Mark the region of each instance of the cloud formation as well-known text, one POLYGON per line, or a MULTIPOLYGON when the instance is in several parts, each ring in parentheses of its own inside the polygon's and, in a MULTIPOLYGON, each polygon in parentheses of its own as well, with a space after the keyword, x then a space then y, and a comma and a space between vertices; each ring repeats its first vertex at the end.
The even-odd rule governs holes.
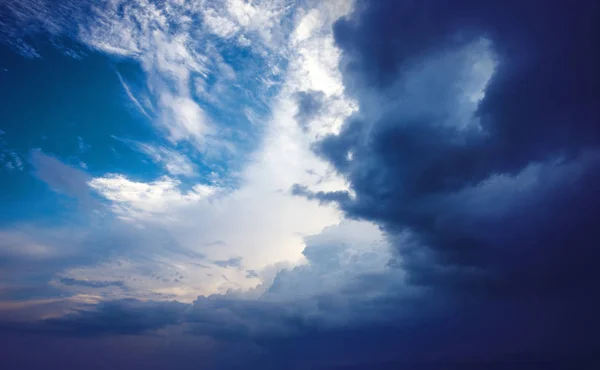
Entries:
MULTIPOLYGON (((80 37, 96 49, 139 60, 156 92, 157 122, 170 147, 143 145, 138 147, 170 174, 147 182, 124 174, 86 175, 39 151, 31 155, 39 177, 58 192, 81 198, 92 189, 111 213, 126 221, 83 238, 76 245, 93 246, 100 256, 46 268, 53 285, 75 294, 95 294, 106 301, 48 318, 38 317, 28 330, 50 335, 99 337, 129 335, 145 338, 162 334, 182 347, 206 337, 218 356, 213 368, 307 369, 446 368, 530 368, 558 364, 592 368, 589 354, 598 349, 593 336, 599 328, 596 278, 600 169, 598 52, 598 4, 593 1, 540 3, 533 1, 357 1, 355 5, 338 2, 306 2, 316 6, 291 12, 282 1, 228 1, 220 7, 182 2, 110 4, 80 37), (236 187, 220 182, 219 176, 207 176, 205 182, 183 183, 198 171, 176 149, 188 144, 202 153, 215 128, 208 109, 193 98, 195 93, 206 97, 245 75, 221 57, 192 48, 194 15, 202 18, 201 29, 213 36, 266 55, 268 74, 261 82, 268 89, 276 84, 276 94, 269 97, 272 112, 259 149, 252 153, 236 187), (211 67, 220 71, 211 86, 211 67)), ((50 258, 57 249, 23 233, 1 232, 0 243, 24 247, 2 249, 10 261, 50 258)))
MULTIPOLYGON (((433 1, 432 5, 386 2, 365 5, 365 11, 356 13, 356 19, 341 19, 334 27, 336 40, 342 49, 346 83, 361 104, 359 113, 347 121, 340 134, 326 137, 315 149, 347 177, 356 196, 341 199, 341 206, 351 215, 380 222, 393 234, 407 229, 414 238, 413 247, 398 246, 405 265, 423 280, 436 279, 434 271, 418 270, 423 265, 463 269, 480 269, 497 279, 510 278, 519 270, 517 259, 544 253, 548 263, 539 264, 541 270, 558 268, 552 255, 562 255, 566 245, 571 245, 573 263, 589 253, 596 234, 587 228, 591 214, 587 208, 572 207, 582 199, 594 204, 598 200, 592 191, 597 165, 597 126, 598 110, 590 95, 598 81, 594 79, 597 54, 589 52, 586 46, 596 38, 588 30, 594 5, 551 6, 540 9, 529 3, 515 8, 463 1, 448 7, 433 1), (562 217, 548 215, 550 209, 556 214, 570 214, 575 228, 557 236, 550 236, 555 227, 564 223, 562 217), (381 27, 397 20, 390 14, 402 14, 401 27, 381 27), (557 29, 553 27, 565 12, 573 17, 557 29), (554 41, 551 46, 540 40, 540 32, 554 41), (558 77, 546 66, 564 70, 558 77), (427 27, 423 19, 430 19, 436 27, 427 27), (407 42, 407 34, 417 35, 407 42), (468 86, 477 86, 476 94, 468 86), (581 190, 573 192, 574 183, 581 190), (396 43, 403 47, 386 47, 396 43), (568 41, 581 39, 581 44, 568 41)), ((317 194, 320 199, 340 200, 338 195, 317 194)), ((537 274, 553 274, 559 271, 528 271, 532 278, 537 274)))
MULTIPOLYGON (((314 149, 351 183, 349 192, 324 192, 297 185, 293 193, 340 206, 348 216, 379 223, 394 241, 398 266, 405 270, 409 284, 435 291, 428 304, 441 301, 458 303, 467 312, 478 312, 460 331, 474 331, 481 338, 487 322, 513 320, 512 331, 500 334, 493 350, 500 352, 530 351, 553 348, 559 351, 576 351, 588 349, 581 321, 570 315, 589 315, 597 247, 600 238, 594 227, 594 209, 598 207, 598 125, 598 54, 588 47, 597 41, 597 3, 539 5, 534 2, 445 2, 358 1, 354 15, 340 20, 333 26, 337 44, 343 51, 341 64, 348 93, 359 101, 359 111, 346 121, 339 134, 328 135, 314 149), (532 312, 545 306, 546 312, 538 321, 552 330, 551 340, 545 342, 542 328, 531 329, 532 312), (509 342, 528 331, 529 343, 509 342), (498 317, 497 306, 508 309, 505 320, 498 317), (574 341, 567 346, 559 337, 570 336, 574 341)), ((443 320, 423 332, 435 336, 445 330, 443 320)), ((597 325, 597 318, 586 316, 588 321, 597 325)), ((451 348, 449 339, 439 344, 451 348)))

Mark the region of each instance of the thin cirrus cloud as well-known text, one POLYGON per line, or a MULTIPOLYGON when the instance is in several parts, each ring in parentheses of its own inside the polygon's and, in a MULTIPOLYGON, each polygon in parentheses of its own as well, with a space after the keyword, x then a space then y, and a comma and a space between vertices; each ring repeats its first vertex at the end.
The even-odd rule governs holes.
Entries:
POLYGON ((195 165, 183 154, 173 150, 168 149, 164 147, 158 147, 141 143, 137 145, 139 150, 140 150, 152 158, 156 162, 161 164, 169 174, 177 176, 177 175, 191 177, 197 175, 197 170, 195 165))
POLYGON ((136 97, 132 91, 131 87, 126 83, 121 74, 117 72, 117 75, 125 92, 127 96, 131 101, 140 113, 144 115, 148 119, 152 120, 152 118, 145 107, 144 107, 136 97))
POLYGON ((125 144, 133 149, 146 155, 154 162, 162 166, 167 173, 173 176, 194 177, 198 176, 198 166, 194 163, 183 153, 175 149, 171 149, 163 145, 154 145, 149 143, 145 143, 113 136, 113 138, 125 144))

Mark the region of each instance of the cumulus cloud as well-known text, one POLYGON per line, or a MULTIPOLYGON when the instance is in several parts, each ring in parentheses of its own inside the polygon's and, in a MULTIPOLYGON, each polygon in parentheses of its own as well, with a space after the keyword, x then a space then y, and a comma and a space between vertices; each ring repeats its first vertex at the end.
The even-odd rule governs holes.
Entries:
MULTIPOLYGON (((363 222, 352 221, 328 228, 322 233, 306 238, 306 247, 303 253, 306 258, 305 264, 277 272, 272 281, 256 288, 254 296, 243 289, 233 289, 223 293, 199 297, 190 305, 176 304, 168 302, 143 303, 137 300, 113 300, 104 304, 87 307, 69 315, 40 322, 42 328, 72 335, 105 335, 107 330, 112 334, 137 334, 158 329, 166 324, 159 314, 164 308, 179 307, 176 322, 185 323, 193 334, 213 337, 220 340, 252 340, 271 337, 300 335, 316 328, 333 328, 379 321, 386 317, 386 310, 372 303, 384 298, 389 299, 390 293, 402 285, 399 279, 398 270, 389 266, 391 251, 382 233, 377 226, 363 222), (147 318, 142 322, 124 326, 123 317, 142 314, 147 318), (85 333, 80 333, 78 328, 86 326, 85 333), (105 320, 110 321, 106 326, 98 327, 105 320), (114 310, 115 316, 105 316, 114 310)), ((125 289, 135 286, 134 282, 113 279, 121 273, 132 270, 123 267, 126 261, 112 267, 112 273, 102 276, 90 269, 71 270, 68 276, 80 276, 79 278, 64 276, 59 278, 57 283, 74 287, 90 288, 97 294, 104 288, 113 289, 125 289), (104 280, 110 277, 114 280, 104 280)), ((225 261, 214 261, 215 265, 225 268, 240 266, 241 261, 238 257, 225 261)), ((146 261, 145 265, 148 269, 154 267, 146 261)), ((165 270, 154 269, 157 273, 165 270)))
POLYGON ((240 26, 225 16, 219 15, 215 9, 209 9, 204 10, 203 15, 205 24, 209 29, 213 33, 221 37, 225 38, 229 38, 235 35, 239 30, 240 26))
MULTIPOLYGON (((598 161, 597 127, 589 124, 598 120, 598 110, 589 91, 597 91, 598 80, 588 78, 595 74, 597 55, 583 45, 596 42, 592 14, 597 7, 588 2, 573 6, 565 4, 540 8, 533 4, 497 4, 466 1, 457 3, 369 2, 359 2, 353 15, 338 21, 333 28, 337 43, 343 51, 341 62, 347 92, 358 100, 359 111, 346 120, 339 134, 328 135, 315 146, 316 152, 328 159, 351 184, 348 192, 311 191, 310 187, 294 186, 294 193, 324 202, 339 204, 348 216, 379 223, 394 242, 398 265, 405 270, 408 285, 435 291, 428 304, 444 299, 477 314, 472 321, 460 314, 454 318, 464 323, 461 332, 484 338, 485 322, 501 321, 497 306, 511 311, 504 320, 514 320, 513 331, 500 333, 492 347, 497 351, 532 351, 541 347, 577 351, 587 345, 580 321, 559 315, 560 308, 570 312, 587 312, 594 263, 599 234, 591 228, 594 218, 592 209, 597 207, 598 161), (531 322, 545 322, 553 331, 552 339, 544 343, 543 331, 531 328, 531 322), (534 319, 532 312, 547 307, 547 316, 534 319), (559 338, 571 334, 578 344, 564 344, 559 338), (554 27, 568 13, 573 20, 554 27), (560 77, 548 66, 560 66, 560 77), (517 340, 525 332, 528 342, 517 340), (553 327, 552 320, 566 320, 553 327)), ((452 345, 452 336, 443 335, 439 345, 458 356, 459 348, 452 345)), ((445 318, 426 330, 433 336, 445 330, 445 318)), ((456 314, 449 306, 443 310, 456 314)))
POLYGON ((109 200, 113 202, 113 208, 116 213, 128 217, 142 217, 154 215, 165 215, 167 211, 190 203, 194 203, 208 197, 214 193, 215 189, 209 186, 199 184, 194 186, 192 190, 186 193, 180 191, 178 187, 179 181, 166 176, 150 183, 137 182, 130 180, 123 176, 114 174, 101 178, 90 179, 88 185, 109 200))
MULTIPOLYGON (((539 81, 549 81, 545 70, 535 67, 533 61, 545 56, 579 70, 576 60, 585 50, 571 50, 571 44, 559 44, 572 51, 558 55, 538 43, 529 25, 519 23, 520 40, 515 40, 505 28, 508 24, 503 14, 492 6, 479 6, 466 2, 457 5, 449 15, 436 5, 426 14, 439 20, 439 27, 428 29, 411 15, 420 6, 388 3, 368 6, 363 13, 357 13, 361 21, 341 20, 335 26, 336 39, 345 52, 346 81, 361 103, 360 113, 347 121, 340 135, 328 136, 316 149, 350 180, 356 197, 337 198, 348 213, 380 222, 391 231, 407 229, 413 232, 418 244, 403 256, 425 255, 426 260, 417 264, 436 264, 481 268, 489 273, 492 268, 492 255, 508 257, 512 248, 497 242, 500 230, 515 230, 489 213, 468 216, 464 206, 450 201, 457 192, 474 194, 498 177, 515 178, 505 183, 505 192, 514 195, 529 166, 548 166, 557 170, 570 166, 589 166, 588 172, 597 166, 584 153, 593 143, 582 132, 594 135, 589 120, 597 113, 592 106, 585 106, 578 112, 589 115, 570 120, 548 120, 549 114, 563 115, 574 112, 570 97, 557 105, 548 100, 576 82, 569 80, 560 88, 550 90, 539 81), (387 33, 375 25, 387 21, 386 15, 399 12, 409 17, 401 28, 387 33), (421 35, 401 48, 382 48, 374 52, 372 40, 384 43, 395 42, 414 32, 421 35), (530 81, 528 96, 519 97, 507 91, 522 91, 516 84, 523 79, 530 81), (466 23, 462 10, 473 7, 478 15, 466 23), (553 129, 574 135, 546 136, 553 129), (572 164, 556 167, 551 162, 562 159, 572 164), (510 56, 505 54, 507 44, 517 48, 510 56), (553 125, 539 131, 541 121, 553 125), (447 35, 464 34, 462 38, 451 38, 447 35), (431 104, 430 96, 436 96, 436 104, 431 104)), ((513 208, 505 213, 528 212, 532 221, 542 216, 538 207, 526 208, 516 201, 513 208)), ((561 12, 557 9, 548 9, 536 22, 545 28, 561 12)), ((566 187, 546 195, 548 200, 572 196, 566 187)), ((520 21, 527 22, 533 15, 533 9, 526 7, 518 11, 520 21)), ((585 189, 593 177, 576 178, 566 175, 585 189)), ((537 223, 529 232, 542 239, 545 228, 537 223)), ((542 175, 537 181, 539 191, 550 191, 542 175)), ((490 196, 488 204, 477 204, 484 209, 491 209, 496 201, 490 196)), ((332 194, 314 194, 321 199, 333 199, 332 194)), ((577 243, 583 252, 590 240, 577 243)), ((560 247, 548 244, 539 253, 560 247)), ((580 8, 568 10, 585 18, 580 8)), ((588 88, 591 81, 575 79, 588 88)), ((572 28, 573 35, 579 36, 579 28, 572 28)), ((581 226, 586 225, 585 215, 580 221, 581 226)))

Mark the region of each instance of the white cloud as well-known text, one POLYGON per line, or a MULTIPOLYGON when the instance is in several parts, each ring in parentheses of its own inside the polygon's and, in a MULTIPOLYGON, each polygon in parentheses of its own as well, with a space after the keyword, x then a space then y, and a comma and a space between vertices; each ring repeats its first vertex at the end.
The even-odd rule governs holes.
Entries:
POLYGON ((189 4, 167 2, 159 4, 142 0, 128 2, 114 1, 98 4, 94 9, 94 15, 88 24, 80 29, 79 38, 92 47, 104 52, 137 59, 146 73, 148 91, 158 103, 156 115, 151 115, 119 74, 119 79, 128 97, 140 112, 169 134, 169 138, 175 143, 183 141, 192 142, 200 150, 207 149, 202 144, 204 136, 210 132, 210 121, 198 103, 192 99, 192 91, 190 87, 190 79, 193 74, 207 75, 207 57, 198 52, 200 44, 191 36, 195 29, 190 26, 192 20, 186 15, 191 9, 189 4))
MULTIPOLYGON (((341 78, 337 70, 338 54, 332 42, 331 25, 348 7, 337 7, 325 4, 318 11, 320 23, 304 33, 304 41, 291 40, 287 48, 292 68, 281 72, 284 81, 279 95, 272 99, 272 113, 266 126, 262 147, 251 155, 248 166, 238 175, 240 186, 234 189, 206 188, 216 193, 202 197, 197 190, 186 192, 179 190, 180 183, 172 178, 166 177, 147 183, 136 182, 122 175, 105 176, 93 179, 90 184, 98 193, 111 201, 114 212, 121 216, 153 228, 165 228, 183 248, 206 255, 212 260, 224 260, 241 256, 244 269, 260 270, 278 263, 300 263, 304 258, 301 253, 305 246, 305 236, 319 233, 325 227, 340 223, 341 213, 332 206, 324 206, 290 194, 290 188, 298 182, 322 190, 346 189, 345 181, 331 173, 330 167, 310 150, 317 133, 335 132, 334 122, 338 122, 352 112, 352 103, 344 99, 341 78), (317 124, 317 131, 305 133, 295 121, 296 107, 295 93, 309 88, 325 92, 331 107, 324 111, 317 124), (307 55, 319 55, 318 49, 327 44, 331 49, 315 59, 314 66, 321 74, 308 75, 303 65, 307 55), (321 86, 317 80, 326 81, 321 86)), ((194 109, 183 108, 171 114, 194 115, 194 109)), ((181 137, 195 130, 171 131, 171 136, 181 137)), ((256 284, 255 277, 244 284, 256 284)), ((247 19, 241 23, 251 24, 251 20, 247 19)), ((255 13, 248 9, 248 17, 255 13)), ((247 17, 241 13, 237 17, 247 17)))
POLYGON ((392 253, 383 234, 375 225, 366 222, 344 221, 338 225, 328 227, 322 233, 306 238, 305 255, 308 263, 291 268, 278 269, 274 277, 262 278, 265 283, 250 291, 229 291, 223 295, 214 295, 206 298, 200 297, 192 305, 188 319, 194 330, 210 335, 228 331, 234 326, 237 334, 251 337, 279 333, 292 336, 300 328, 291 324, 289 318, 299 319, 308 324, 316 324, 322 328, 338 327, 384 320, 393 315, 405 314, 398 305, 387 306, 373 303, 383 300, 388 301, 418 297, 422 291, 407 284, 402 270, 389 264, 392 253))
POLYGON ((190 177, 196 176, 196 165, 189 160, 186 156, 176 151, 168 149, 164 147, 156 146, 137 142, 136 147, 143 152, 151 157, 153 161, 160 164, 172 175, 178 176, 178 175, 190 177))
POLYGON ((109 200, 113 202, 112 208, 117 214, 127 217, 145 219, 153 216, 164 217, 170 220, 177 220, 175 210, 187 204, 194 203, 207 198, 215 192, 215 188, 205 185, 196 185, 188 192, 181 192, 178 188, 180 181, 165 176, 155 181, 148 183, 132 181, 121 175, 115 174, 110 174, 104 177, 92 179, 88 182, 89 186, 109 200))
POLYGON ((285 2, 273 0, 251 2, 243 0, 226 0, 226 8, 230 16, 241 26, 245 29, 252 32, 257 32, 265 44, 272 45, 278 41, 277 39, 282 37, 280 28, 282 19, 288 9, 285 2))
POLYGON ((121 74, 117 72, 117 75, 125 92, 128 97, 138 110, 141 113, 146 117, 151 120, 152 120, 152 118, 137 98, 136 98, 128 84, 123 79, 121 74))
MULTIPOLYGON (((157 294, 189 300, 191 296, 235 289, 248 290, 261 281, 244 270, 256 270, 263 279, 274 275, 273 267, 307 262, 302 254, 306 244, 305 236, 318 234, 326 227, 339 224, 342 219, 340 211, 290 194, 290 187, 298 183, 320 190, 339 190, 348 187, 344 181, 333 173, 330 166, 312 152, 311 147, 318 135, 335 132, 341 123, 354 109, 353 103, 344 96, 341 77, 337 68, 339 57, 331 32, 332 22, 350 10, 351 1, 318 2, 314 11, 294 10, 288 2, 274 0, 256 1, 227 0, 218 7, 209 8, 206 2, 164 3, 160 5, 142 0, 125 2, 115 0, 98 7, 90 26, 81 29, 80 38, 91 46, 105 52, 137 59, 146 73, 148 90, 155 103, 155 124, 176 147, 182 142, 191 143, 208 158, 207 148, 220 147, 214 141, 226 141, 223 127, 196 101, 192 83, 215 80, 227 89, 246 75, 255 75, 254 82, 263 84, 261 92, 273 87, 276 94, 257 97, 270 105, 271 116, 259 121, 253 114, 254 127, 261 130, 260 147, 244 158, 245 168, 225 176, 235 178, 237 187, 220 187, 209 180, 209 174, 201 184, 184 184, 173 176, 190 176, 198 170, 185 156, 170 149, 148 144, 138 144, 138 148, 164 167, 171 174, 148 182, 139 181, 125 174, 108 174, 88 179, 84 182, 108 203, 109 209, 119 218, 129 221, 130 232, 140 237, 159 230, 169 235, 178 248, 195 256, 205 254, 211 268, 207 269, 197 266, 202 259, 176 256, 157 247, 153 241, 144 238, 143 255, 115 256, 108 261, 81 268, 67 268, 60 276, 109 282, 111 276, 124 276, 129 296, 157 294), (195 27, 186 14, 204 15, 211 33, 229 40, 228 46, 250 45, 252 52, 265 57, 266 70, 256 71, 252 65, 232 65, 221 56, 222 49, 209 47, 212 35, 195 27), (324 93, 326 106, 307 132, 295 121, 297 110, 296 92, 315 89, 324 93), (226 260, 241 257, 240 267, 215 267, 210 261, 226 260), (145 272, 148 266, 162 273, 160 279, 153 278, 145 272), (161 278, 173 272, 190 279, 161 278)), ((369 267, 353 261, 346 270, 366 271, 381 267, 378 260, 368 260, 369 267)), ((122 85, 129 98, 143 114, 145 108, 122 78, 122 85)), ((314 282, 313 276, 320 267, 314 259, 307 280, 314 282)), ((206 90, 218 101, 228 90, 206 90)), ((355 227, 376 239, 380 237, 372 228, 355 227)), ((334 275, 324 287, 333 288, 342 277, 334 275)), ((339 255, 348 258, 359 249, 352 247, 339 255)), ((84 286, 63 287, 80 293, 84 286)))
POLYGON ((335 45, 331 29, 333 22, 351 10, 352 1, 338 1, 334 2, 324 2, 317 7, 299 15, 298 22, 290 40, 290 50, 292 54, 290 59, 289 88, 289 95, 299 91, 314 91, 321 92, 325 95, 324 108, 324 113, 319 115, 308 128, 308 134, 313 138, 320 135, 338 132, 345 118, 357 109, 356 103, 344 95, 344 88, 341 75, 339 70, 340 52, 335 45))
POLYGON ((192 142, 199 148, 203 148, 205 134, 209 131, 206 117, 204 111, 189 97, 174 96, 168 93, 163 93, 160 98, 160 104, 162 108, 161 124, 167 129, 169 135, 169 139, 175 143, 184 140, 192 142))
POLYGON ((203 13, 204 18, 204 22, 211 32, 221 37, 226 38, 230 38, 236 34, 239 31, 240 27, 235 23, 226 17, 222 16, 217 13, 215 9, 206 9, 203 13))
POLYGON ((240 35, 237 40, 237 41, 240 46, 247 47, 251 45, 251 41, 243 35, 240 35))
MULTIPOLYGON (((392 252, 382 231, 376 225, 366 222, 344 220, 338 225, 327 227, 322 233, 305 238, 306 247, 303 253, 307 260, 307 264, 298 266, 279 274, 274 283, 264 295, 264 299, 290 301, 300 298, 308 298, 323 294, 333 294, 354 283, 356 279, 368 274, 380 274, 384 273, 392 256, 392 252)), ((365 297, 375 292, 363 292, 365 297)))

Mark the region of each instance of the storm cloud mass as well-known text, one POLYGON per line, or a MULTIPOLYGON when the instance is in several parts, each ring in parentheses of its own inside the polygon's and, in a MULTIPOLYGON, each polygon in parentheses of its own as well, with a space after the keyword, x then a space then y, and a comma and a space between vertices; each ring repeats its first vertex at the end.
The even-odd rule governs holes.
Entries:
MULTIPOLYGON (((451 94, 431 94, 442 100, 428 102, 428 106, 417 112, 393 104, 387 109, 350 120, 340 135, 326 138, 319 148, 350 180, 357 199, 343 206, 349 213, 379 221, 392 230, 408 227, 424 246, 439 256, 442 264, 480 267, 492 273, 499 263, 513 264, 498 266, 499 271, 517 273, 519 264, 527 268, 531 277, 537 277, 536 268, 560 271, 560 266, 593 260, 597 239, 593 211, 598 203, 597 178, 599 126, 598 103, 599 82, 596 22, 598 7, 596 2, 581 2, 571 5, 518 3, 460 2, 446 5, 424 2, 418 5, 393 5, 389 10, 382 3, 363 12, 356 29, 349 21, 339 21, 335 29, 338 42, 345 51, 347 79, 353 78, 377 85, 376 94, 402 99, 402 81, 410 80, 411 66, 427 64, 427 58, 442 58, 449 48, 464 48, 481 38, 487 40, 497 66, 482 92, 483 96, 467 122, 453 119, 461 113, 448 111, 444 99, 457 99, 451 94), (379 50, 385 55, 362 48, 359 33, 384 43, 379 50), (390 19, 389 32, 383 14, 405 14, 407 19, 400 22, 390 19), (387 81, 397 81, 398 87, 382 86, 378 79, 380 73, 387 73, 387 81), (339 161, 341 149, 353 153, 353 161, 339 161), (355 130, 370 130, 355 141, 355 130), (411 40, 405 51, 401 44, 408 34, 411 40), (539 257, 543 263, 529 264, 518 260, 532 261, 539 257), (436 24, 434 30, 422 29, 425 24, 436 24)), ((576 271, 557 278, 567 284, 576 271)), ((427 98, 406 92, 408 99, 427 98)), ((577 268, 585 275, 589 269, 577 268)), ((527 278, 518 285, 527 285, 527 278)))
MULTIPOLYGON (((316 145, 316 150, 348 178, 356 195, 339 203, 349 215, 376 221, 392 234, 407 231, 412 241, 398 245, 399 255, 416 282, 429 283, 474 283, 491 283, 484 290, 506 288, 509 293, 558 290, 591 281, 598 237, 594 214, 598 201, 599 83, 597 41, 598 3, 582 1, 572 5, 550 3, 543 5, 533 2, 424 2, 383 2, 358 4, 356 16, 338 21, 334 27, 336 40, 344 52, 342 61, 346 84, 362 105, 359 113, 348 120, 339 135, 330 135, 316 145), (476 104, 461 101, 460 91, 468 88, 461 70, 474 56, 450 54, 488 54, 494 67, 488 81, 484 82, 476 104), (464 271, 482 272, 473 279, 456 280, 451 276, 436 276, 436 267, 462 275, 464 271), (449 66, 429 67, 447 59, 449 66), (417 82, 431 83, 414 87, 417 82)), ((340 194, 322 193, 317 197, 324 201, 340 199, 340 194)))
MULTIPOLYGON (((356 0, 348 14, 336 14, 326 31, 333 33, 332 44, 320 43, 319 48, 336 47, 343 98, 326 89, 282 87, 294 108, 289 114, 292 124, 276 133, 300 132, 300 139, 285 141, 284 149, 306 141, 309 150, 283 167, 274 167, 276 190, 251 187, 227 203, 203 188, 179 191, 180 183, 165 176, 149 184, 161 189, 157 191, 115 175, 89 180, 87 176, 36 149, 31 156, 38 176, 56 191, 79 199, 86 209, 99 206, 90 189, 104 193, 118 219, 133 219, 137 230, 160 225, 153 216, 168 218, 168 208, 176 225, 198 222, 205 234, 222 227, 200 212, 211 212, 232 225, 243 244, 255 236, 258 244, 266 240, 249 218, 238 221, 236 211, 225 213, 229 204, 242 204, 242 211, 274 212, 263 224, 274 225, 280 217, 289 220, 296 208, 270 208, 274 198, 260 198, 272 192, 341 214, 339 221, 293 233, 302 237, 301 263, 281 262, 250 265, 254 252, 242 248, 227 255, 210 254, 232 242, 206 240, 206 251, 186 250, 183 244, 194 235, 175 227, 164 233, 171 255, 151 237, 121 227, 109 254, 94 246, 105 260, 125 249, 128 260, 109 265, 109 272, 92 270, 93 259, 77 257, 88 270, 65 269, 59 257, 52 257, 52 288, 89 289, 66 302, 44 297, 32 305, 18 303, 2 306, 2 298, 37 285, 38 281, 0 290, 0 352, 12 353, 0 360, 6 369, 75 368, 85 362, 89 368, 170 369, 417 369, 591 369, 600 366, 598 265, 600 257, 600 9, 599 1, 356 0), (182 290, 165 285, 153 290, 139 276, 167 285, 189 279, 190 270, 228 283, 184 303, 178 301, 182 290), (315 177, 294 177, 285 172, 310 154, 326 165, 301 170, 315 177), (57 186, 45 162, 76 176, 62 176, 57 186), (325 130, 318 122, 329 114, 340 127, 325 130), (206 198, 218 205, 196 211, 189 206, 206 198), (119 247, 120 240, 147 245, 144 254, 133 246, 119 247), (347 114, 332 111, 344 98, 349 100, 347 114), (155 192, 171 197, 145 207, 155 192), (115 359, 95 361, 100 351, 111 354, 115 359), (230 278, 254 279, 251 288, 230 278), (326 181, 335 177, 345 186, 327 186, 326 181), (171 259, 174 266, 187 268, 160 271, 171 259), (145 265, 130 271, 137 257, 145 265), (79 354, 69 359, 72 344, 79 354), (201 263, 186 265, 196 255, 201 263), (262 203, 254 209, 248 198, 262 203)), ((21 264, 39 251, 40 238, 0 234, 0 267, 21 264), (31 249, 11 248, 26 238, 31 249)), ((303 66, 314 61, 304 54, 303 33, 326 15, 323 7, 320 12, 305 11, 300 25, 290 38, 303 66)), ((213 32, 228 39, 239 30, 224 21, 213 32)), ((267 21, 269 41, 284 38, 267 21)), ((266 156, 292 156, 291 151, 270 149, 266 156)), ((220 65, 221 74, 233 80, 235 73, 220 65)), ((260 184, 272 173, 266 170, 257 174, 260 184)), ((282 227, 272 237, 284 243, 282 227)), ((302 208, 299 218, 311 218, 302 208)), ((196 114, 181 105, 187 115, 196 114)))
MULTIPOLYGON (((461 322, 443 346, 451 346, 461 341, 461 333, 475 332, 480 344, 487 343, 493 352, 544 351, 588 351, 593 347, 592 333, 599 328, 595 307, 600 235, 597 227, 600 196, 598 190, 600 122, 599 108, 598 3, 591 1, 567 2, 413 1, 359 2, 355 14, 334 24, 334 35, 343 52, 341 65, 347 90, 359 101, 360 110, 346 121, 339 135, 329 135, 314 148, 350 181, 352 194, 297 192, 324 202, 336 202, 351 217, 370 220, 381 225, 395 243, 398 265, 406 271, 409 283, 433 290, 431 301, 457 300, 462 312, 446 320, 461 322), (464 72, 466 68, 485 68, 485 62, 492 66, 475 97, 465 96, 481 76, 464 72)), ((445 330, 430 323, 423 329, 437 339, 436 330, 445 330)))

